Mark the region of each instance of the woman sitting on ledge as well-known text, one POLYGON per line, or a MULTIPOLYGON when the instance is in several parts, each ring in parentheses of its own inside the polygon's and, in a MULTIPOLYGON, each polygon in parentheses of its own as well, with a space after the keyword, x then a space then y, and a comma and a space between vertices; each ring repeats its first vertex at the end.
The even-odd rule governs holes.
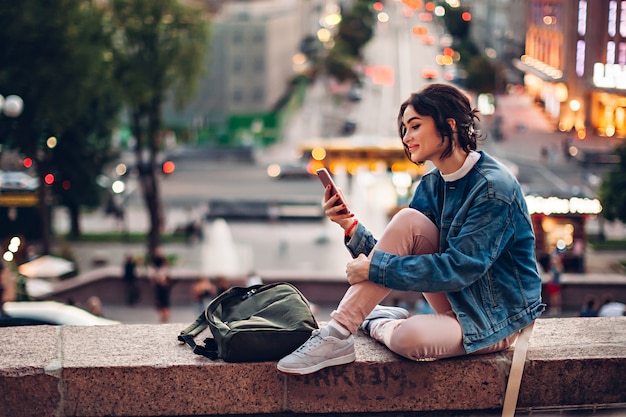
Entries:
POLYGON ((400 107, 398 118, 399 134, 409 159, 418 165, 430 160, 437 167, 422 177, 409 207, 401 210, 394 216, 378 241, 351 213, 338 214, 346 205, 334 206, 340 196, 325 189, 325 214, 345 231, 345 242, 354 259, 348 263, 346 270, 349 287, 327 326, 315 331, 307 342, 278 362, 278 371, 290 374, 309 374, 328 367, 352 362, 356 359, 352 334, 359 329, 401 356, 414 360, 425 358, 444 358, 468 354, 496 352, 509 347, 516 339, 520 331, 534 321, 545 310, 541 300, 541 279, 537 271, 532 224, 520 184, 510 172, 486 153, 477 151, 476 111, 464 93, 450 85, 431 84, 408 98, 400 107), (406 309, 378 305, 393 290, 422 292, 434 310, 434 314, 410 316, 406 309))

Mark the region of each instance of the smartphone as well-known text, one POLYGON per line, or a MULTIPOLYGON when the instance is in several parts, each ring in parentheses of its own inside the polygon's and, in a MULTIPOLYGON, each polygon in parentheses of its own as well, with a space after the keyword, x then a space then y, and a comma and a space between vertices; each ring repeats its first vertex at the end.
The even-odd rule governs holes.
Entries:
MULTIPOLYGON (((338 193, 338 188, 332 179, 331 175, 326 168, 321 168, 316 171, 317 174, 324 187, 331 185, 331 190, 330 188, 331 195, 338 193)), ((340 195, 337 201, 336 200, 335 206, 339 205, 344 204, 344 202, 340 195)), ((349 211, 346 207, 338 212, 340 214, 348 214, 349 211)))

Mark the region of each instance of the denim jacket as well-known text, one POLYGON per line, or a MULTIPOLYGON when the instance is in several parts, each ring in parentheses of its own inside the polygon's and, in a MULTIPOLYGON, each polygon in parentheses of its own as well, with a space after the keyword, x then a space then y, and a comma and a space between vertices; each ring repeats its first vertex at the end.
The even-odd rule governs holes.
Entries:
MULTIPOLYGON (((491 345, 523 328, 541 315, 545 307, 541 300, 541 279, 538 273, 535 255, 535 240, 531 221, 521 187, 514 176, 486 153, 480 151, 481 157, 463 178, 446 183, 438 170, 434 169, 423 176, 409 207, 423 212, 440 230, 439 253, 403 257, 376 250, 372 256, 368 279, 390 289, 425 292, 445 292, 463 331, 463 345, 468 354, 491 345)), ((359 253, 370 254, 377 239, 360 223, 355 233, 345 244, 355 258, 359 253)))

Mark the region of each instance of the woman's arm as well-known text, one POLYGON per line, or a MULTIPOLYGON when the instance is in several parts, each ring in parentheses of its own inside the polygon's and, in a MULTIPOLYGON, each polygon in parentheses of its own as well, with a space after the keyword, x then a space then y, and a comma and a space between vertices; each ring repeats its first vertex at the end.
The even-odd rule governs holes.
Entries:
POLYGON ((400 256, 380 251, 374 251, 369 267, 368 279, 388 288, 407 291, 408 290, 428 292, 448 292, 459 291, 481 278, 506 248, 514 233, 514 229, 511 225, 511 204, 499 199, 485 197, 473 201, 464 218, 452 222, 451 230, 448 234, 446 242, 442 242, 444 253, 410 256, 400 256))
POLYGON ((348 208, 345 198, 340 188, 335 194, 331 194, 332 186, 328 185, 325 190, 323 208, 327 217, 333 222, 339 225, 344 231, 345 243, 353 258, 357 257, 360 253, 369 254, 376 242, 371 234, 358 220, 354 213, 348 208), (343 200, 343 204, 335 205, 339 199, 343 200), (348 212, 343 212, 345 208, 348 212))

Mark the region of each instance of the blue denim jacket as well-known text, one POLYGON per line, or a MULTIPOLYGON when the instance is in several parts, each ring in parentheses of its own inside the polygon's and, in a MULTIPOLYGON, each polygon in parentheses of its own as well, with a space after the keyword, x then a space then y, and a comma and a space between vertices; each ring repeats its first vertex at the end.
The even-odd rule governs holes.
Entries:
MULTIPOLYGON (((528 325, 542 313, 545 307, 541 300, 541 279, 537 270, 532 224, 521 187, 514 176, 486 153, 482 152, 480 159, 462 179, 446 183, 436 168, 423 176, 409 206, 425 214, 440 230, 439 252, 431 255, 399 256, 376 250, 372 256, 368 279, 388 288, 405 291, 434 292, 445 292, 463 330, 463 343, 467 354, 479 350, 495 343, 528 325)), ((354 258, 360 253, 369 254, 377 240, 360 223, 355 233, 346 244, 354 258)))

